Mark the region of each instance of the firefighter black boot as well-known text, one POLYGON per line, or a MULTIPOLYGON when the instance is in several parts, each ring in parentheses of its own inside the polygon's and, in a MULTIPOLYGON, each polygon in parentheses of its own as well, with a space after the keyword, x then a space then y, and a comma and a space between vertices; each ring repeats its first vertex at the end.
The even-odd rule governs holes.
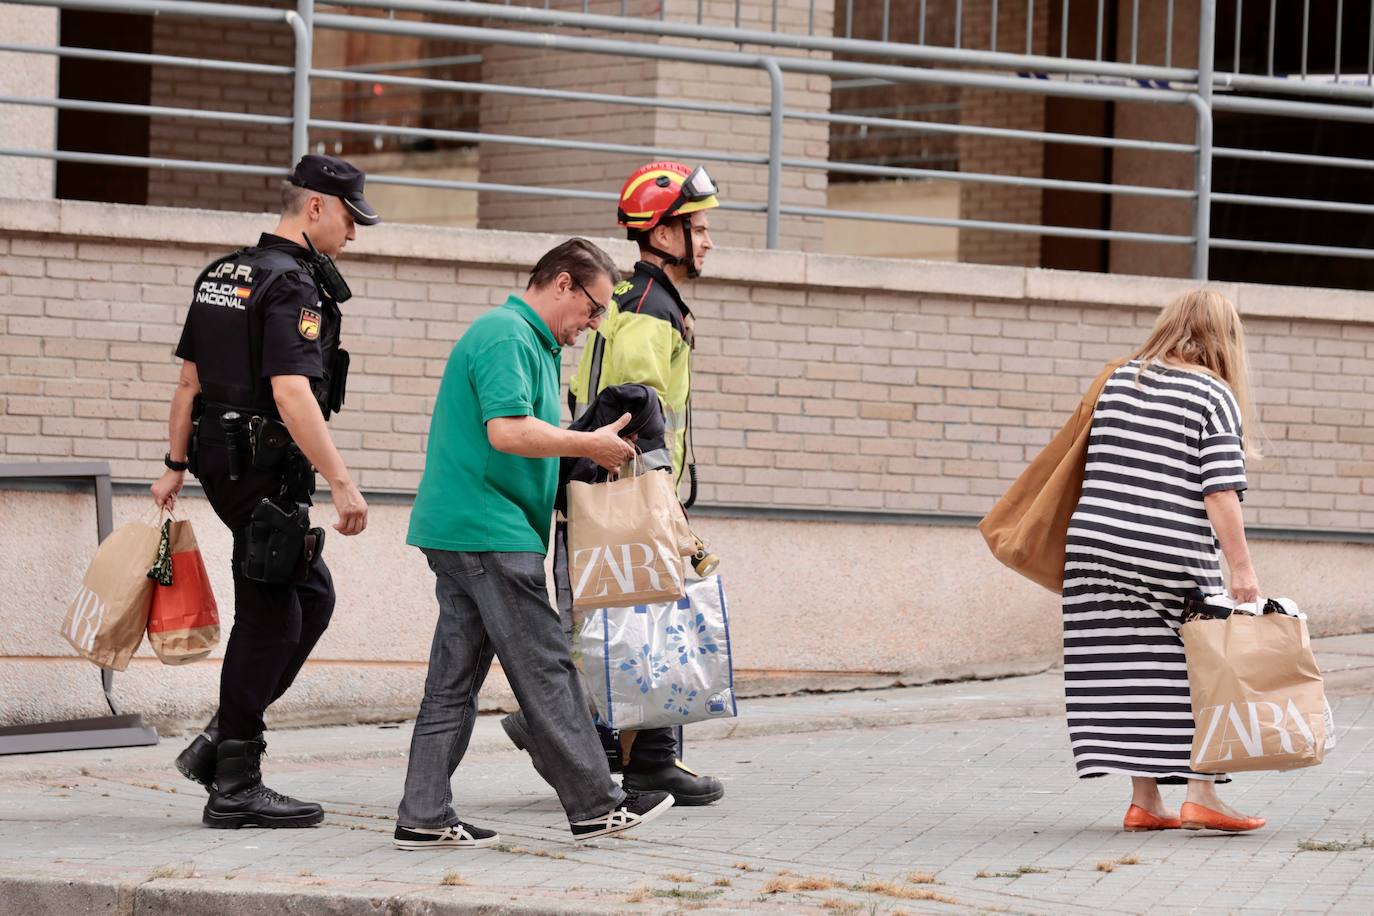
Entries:
POLYGON ((178 771, 187 778, 205 787, 207 791, 211 790, 217 763, 217 749, 220 739, 218 727, 218 713, 216 713, 197 737, 176 757, 175 764, 178 771))
POLYGON ((202 818, 204 825, 215 828, 233 828, 252 826, 273 828, 306 827, 317 825, 324 819, 323 810, 318 804, 303 802, 276 792, 261 783, 260 763, 266 743, 259 737, 245 740, 223 740, 218 747, 215 780, 202 818))

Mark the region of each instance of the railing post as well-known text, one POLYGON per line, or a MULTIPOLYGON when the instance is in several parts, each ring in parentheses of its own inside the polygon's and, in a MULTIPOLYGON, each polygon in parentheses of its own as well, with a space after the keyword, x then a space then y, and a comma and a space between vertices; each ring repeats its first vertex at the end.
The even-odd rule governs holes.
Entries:
POLYGON ((286 18, 295 36, 295 46, 292 127, 292 168, 308 150, 308 133, 311 104, 310 91, 310 71, 313 64, 313 22, 314 0, 297 0, 297 12, 286 12, 286 18))
POLYGON ((768 73, 771 87, 767 207, 766 246, 769 250, 779 248, 779 231, 781 196, 781 176, 783 149, 784 84, 782 71, 776 60, 770 57, 763 57, 761 63, 768 73))
POLYGON ((1208 277, 1209 258, 1213 120, 1212 115, 1212 94, 1215 54, 1216 0, 1201 0, 1198 41, 1198 67, 1196 105, 1198 122, 1196 135, 1198 148, 1195 166, 1195 180, 1194 247, 1192 269, 1192 278, 1205 281, 1208 277))

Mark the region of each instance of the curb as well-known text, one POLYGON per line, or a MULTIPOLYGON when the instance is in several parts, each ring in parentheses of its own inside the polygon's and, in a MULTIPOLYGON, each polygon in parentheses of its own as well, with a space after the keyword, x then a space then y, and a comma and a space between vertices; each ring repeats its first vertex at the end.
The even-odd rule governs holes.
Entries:
MULTIPOLYGON (((517 914, 521 916, 559 916, 563 914, 606 915, 606 902, 579 901, 562 896, 546 900, 512 899, 510 895, 466 887, 450 889, 417 885, 398 885, 401 889, 370 893, 351 887, 309 886, 296 883, 252 881, 252 887, 236 888, 221 880, 208 887, 204 878, 151 878, 141 882, 124 879, 98 880, 25 874, 11 875, 0 872, 0 898, 5 901, 6 912, 31 916, 74 916, 85 913, 117 916, 278 916, 282 914, 325 914, 332 916, 466 916, 473 914, 517 914)), ((655 912, 661 909, 617 902, 616 912, 655 912)))

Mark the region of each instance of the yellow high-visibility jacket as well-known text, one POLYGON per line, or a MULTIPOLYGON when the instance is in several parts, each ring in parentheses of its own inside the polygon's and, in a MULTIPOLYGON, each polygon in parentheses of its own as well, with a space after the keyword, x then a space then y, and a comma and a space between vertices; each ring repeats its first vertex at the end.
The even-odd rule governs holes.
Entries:
POLYGON ((616 286, 611 303, 596 332, 588 339, 576 374, 569 385, 574 418, 579 415, 589 402, 607 386, 635 383, 647 385, 657 390, 663 408, 666 428, 665 441, 670 449, 674 478, 680 482, 685 462, 693 340, 693 316, 668 276, 658 267, 643 261, 636 263, 632 277, 616 286))

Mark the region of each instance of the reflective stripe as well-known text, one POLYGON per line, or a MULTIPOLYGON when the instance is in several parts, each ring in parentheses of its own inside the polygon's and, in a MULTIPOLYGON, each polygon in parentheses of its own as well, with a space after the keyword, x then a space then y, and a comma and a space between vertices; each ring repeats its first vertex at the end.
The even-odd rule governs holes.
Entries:
POLYGON ((588 402, 574 405, 573 414, 573 419, 577 419, 586 412, 589 404, 600 392, 600 378, 604 356, 605 338, 598 332, 594 338, 591 360, 589 367, 586 396, 588 402))
POLYGON ((641 458, 645 466, 650 470, 667 469, 672 469, 672 457, 669 448, 661 448, 641 453, 641 458))

